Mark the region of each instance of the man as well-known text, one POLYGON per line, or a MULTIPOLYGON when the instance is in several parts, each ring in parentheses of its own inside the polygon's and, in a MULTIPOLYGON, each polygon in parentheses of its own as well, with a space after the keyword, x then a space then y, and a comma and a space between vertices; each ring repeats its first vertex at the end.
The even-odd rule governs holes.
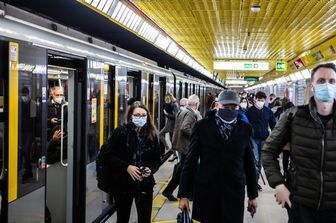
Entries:
POLYGON ((311 75, 312 82, 310 88, 314 95, 310 99, 309 104, 304 106, 290 108, 281 117, 277 125, 263 147, 262 156, 263 163, 270 186, 276 189, 275 194, 276 200, 282 207, 289 206, 289 223, 304 222, 325 223, 323 222, 336 223, 336 121, 336 105, 335 101, 336 83, 336 69, 335 65, 331 63, 319 65, 312 70, 311 75), (277 159, 287 141, 292 145, 290 151, 292 163, 288 173, 289 182, 285 184, 284 177, 280 174, 279 164, 277 159))
POLYGON ((277 96, 273 93, 272 92, 269 96, 269 99, 268 106, 271 110, 275 105, 276 101, 280 101, 280 98, 279 97, 275 97, 277 96))
MULTIPOLYGON (((62 87, 56 86, 51 89, 51 93, 52 99, 47 102, 48 108, 48 139, 49 141, 52 137, 51 131, 56 125, 60 125, 61 119, 61 106, 63 102, 64 104, 64 96, 62 87)), ((64 116, 66 119, 66 108, 65 110, 64 116)), ((65 121, 64 123, 65 127, 67 123, 65 121)))
MULTIPOLYGON (((266 96, 265 92, 258 91, 255 96, 255 104, 246 111, 246 115, 253 128, 253 134, 252 138, 253 148, 257 172, 257 180, 258 182, 261 170, 261 159, 260 159, 262 147, 266 139, 269 135, 269 128, 273 129, 276 123, 276 120, 273 113, 270 109, 265 106, 266 96)), ((262 187, 258 184, 258 188, 261 192, 262 187)))
MULTIPOLYGON (((172 146, 179 154, 179 163, 174 168, 173 176, 171 180, 165 189, 162 193, 168 200, 173 201, 178 201, 172 194, 179 184, 180 180, 181 173, 184 163, 190 141, 191 134, 194 124, 202 118, 197 109, 198 109, 200 103, 198 95, 192 95, 187 99, 188 107, 184 108, 183 106, 181 109, 182 110, 177 113, 173 137, 172 146)), ((186 102, 185 99, 181 99, 182 104, 186 102)))
POLYGON ((238 94, 232 91, 222 91, 218 97, 219 105, 219 110, 215 110, 204 119, 196 123, 193 129, 189 146, 189 150, 184 165, 181 178, 178 197, 180 197, 179 208, 183 210, 190 210, 188 199, 193 198, 193 211, 192 216, 196 221, 211 223, 239 223, 243 222, 244 210, 245 184, 247 184, 248 204, 248 210, 253 214, 255 213, 257 206, 256 198, 258 194, 257 188, 256 175, 253 158, 253 154, 249 144, 252 131, 251 125, 241 120, 241 116, 238 112, 239 99, 238 94))

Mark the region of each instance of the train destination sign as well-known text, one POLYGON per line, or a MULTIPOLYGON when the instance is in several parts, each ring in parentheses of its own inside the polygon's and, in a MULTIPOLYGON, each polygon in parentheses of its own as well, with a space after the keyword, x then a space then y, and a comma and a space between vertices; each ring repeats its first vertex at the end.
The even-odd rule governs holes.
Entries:
POLYGON ((215 61, 214 64, 214 69, 217 70, 258 70, 269 70, 269 63, 267 62, 247 62, 249 61, 243 62, 231 62, 215 61))

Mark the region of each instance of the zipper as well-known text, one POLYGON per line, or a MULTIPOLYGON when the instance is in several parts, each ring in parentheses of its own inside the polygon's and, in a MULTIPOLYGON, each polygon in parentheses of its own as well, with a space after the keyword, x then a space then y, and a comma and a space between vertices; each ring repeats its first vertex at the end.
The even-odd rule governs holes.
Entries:
POLYGON ((319 200, 317 208, 318 211, 320 209, 321 201, 322 203, 323 191, 323 171, 325 151, 325 130, 323 125, 322 127, 323 131, 322 140, 322 147, 321 162, 320 169, 321 167, 320 172, 320 182, 321 180, 320 189, 320 193, 319 200))

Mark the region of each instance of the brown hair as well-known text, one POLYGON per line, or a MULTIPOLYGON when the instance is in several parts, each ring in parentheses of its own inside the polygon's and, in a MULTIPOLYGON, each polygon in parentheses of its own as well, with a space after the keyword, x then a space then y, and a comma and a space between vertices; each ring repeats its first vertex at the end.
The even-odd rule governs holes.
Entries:
POLYGON ((153 142, 157 137, 157 131, 154 125, 153 124, 151 115, 149 111, 146 106, 139 101, 136 101, 132 103, 127 112, 126 119, 127 122, 131 122, 132 117, 134 109, 136 108, 140 108, 145 110, 147 114, 147 122, 145 126, 148 134, 148 139, 152 140, 153 142))

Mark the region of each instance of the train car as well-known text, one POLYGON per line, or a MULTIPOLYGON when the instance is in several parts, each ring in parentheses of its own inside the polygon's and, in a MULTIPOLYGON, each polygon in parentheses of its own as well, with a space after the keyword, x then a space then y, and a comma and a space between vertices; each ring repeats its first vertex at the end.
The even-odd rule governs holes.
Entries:
MULTIPOLYGON (((1 222, 99 222, 113 214, 113 202, 109 195, 97 189, 95 161, 99 149, 117 126, 124 122, 127 106, 134 100, 142 101, 151 111, 158 129, 162 128, 164 121, 162 110, 163 94, 172 93, 178 100, 191 94, 198 94, 205 105, 205 96, 208 89, 220 89, 216 86, 208 84, 204 81, 182 73, 157 66, 156 62, 144 58, 100 40, 93 38, 88 42, 85 34, 57 24, 57 32, 47 27, 55 23, 7 5, 6 10, 2 9, 0 20, 0 71, 0 119, 1 171, 0 181, 1 203, 1 222), (52 137, 48 123, 48 102, 50 102, 50 88, 59 86, 63 91, 62 114, 59 124, 67 139, 61 141, 61 154, 58 161, 52 164, 47 162, 46 151, 52 137), (19 18, 12 15, 20 15, 19 18)), ((207 108, 202 107, 202 113, 207 108)))

